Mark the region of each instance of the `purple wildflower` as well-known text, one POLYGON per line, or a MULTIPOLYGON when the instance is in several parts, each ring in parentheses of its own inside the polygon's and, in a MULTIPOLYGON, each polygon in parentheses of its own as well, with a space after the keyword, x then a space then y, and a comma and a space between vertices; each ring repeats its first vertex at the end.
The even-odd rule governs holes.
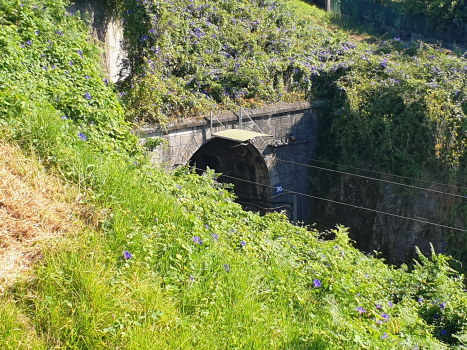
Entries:
POLYGON ((439 304, 439 306, 442 310, 443 309, 446 307, 446 302, 442 302, 444 303, 439 304))
POLYGON ((357 306, 356 311, 358 311, 359 315, 363 315, 361 314, 368 312, 362 307, 358 307, 357 306))
POLYGON ((82 57, 80 58, 84 58, 83 54, 81 50, 78 50, 78 54, 82 57))
POLYGON ((214 234, 212 235, 213 239, 217 241, 218 239, 218 234, 214 234))
POLYGON ((85 75, 85 79, 89 79, 91 78, 87 75, 85 75))
POLYGON ((224 264, 223 266, 225 271, 228 272, 230 271, 230 265, 228 264, 224 264))
POLYGON ((57 67, 54 65, 51 66, 53 70, 54 69, 57 67))
POLYGON ((380 316, 382 317, 387 321, 385 322, 389 321, 389 315, 385 313, 384 313, 380 316))
POLYGON ((62 116, 61 118, 62 120, 66 120, 69 118, 66 116, 62 116))
POLYGON ((244 248, 246 246, 246 242, 242 240, 241 243, 241 244, 244 248))
POLYGON ((443 335, 447 335, 447 331, 444 329, 442 330, 441 331, 442 336, 443 335))
POLYGON ((126 260, 130 259, 131 257, 132 259, 132 254, 129 252, 125 250, 123 253, 123 258, 126 260))
POLYGON ((313 282, 315 288, 317 288, 321 287, 321 281, 318 279, 314 279, 313 282))
POLYGON ((203 245, 201 244, 203 243, 201 238, 197 236, 194 236, 193 240, 195 244, 203 245))
POLYGON ((205 228, 208 229, 209 229, 209 225, 207 224, 205 224, 205 228))
POLYGON ((73 66, 73 62, 71 61, 68 63, 72 66, 73 66))
POLYGON ((65 69, 65 74, 69 74, 70 73, 66 70, 65 69))
POLYGON ((436 319, 439 318, 439 314, 434 314, 434 316, 432 316, 436 319))
POLYGON ((87 100, 88 98, 88 100, 92 99, 91 94, 90 96, 89 92, 86 92, 85 96, 87 100))
POLYGON ((383 67, 387 67, 387 60, 385 57, 381 64, 383 67))
POLYGON ((176 184, 176 188, 179 189, 181 189, 181 186, 178 184, 176 184))
POLYGON ((194 278, 192 274, 190 274, 190 281, 193 282, 194 280, 194 278))
POLYGON ((386 331, 381 337, 381 339, 385 339, 388 338, 388 335, 386 331))
POLYGON ((86 142, 87 140, 87 136, 83 133, 79 133, 78 136, 80 140, 81 138, 81 140, 86 142))
POLYGON ((35 32, 36 35, 39 35, 39 31, 37 29, 35 32))
POLYGON ((32 41, 30 39, 28 42, 27 40, 27 45, 32 45, 32 41))
POLYGON ((388 303, 388 306, 392 308, 393 306, 393 304, 390 300, 388 303))

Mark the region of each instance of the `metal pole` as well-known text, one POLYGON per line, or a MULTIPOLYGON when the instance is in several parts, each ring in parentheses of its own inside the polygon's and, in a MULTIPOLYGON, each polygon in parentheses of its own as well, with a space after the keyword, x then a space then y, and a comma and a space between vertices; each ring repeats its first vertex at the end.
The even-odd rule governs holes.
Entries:
POLYGON ((212 124, 213 126, 212 117, 212 109, 210 112, 210 137, 212 138, 213 133, 212 130, 212 124))
POLYGON ((298 220, 298 209, 297 198, 297 194, 293 194, 293 222, 295 222, 295 224, 298 220))
POLYGON ((242 120, 242 109, 240 106, 239 113, 239 129, 243 129, 242 120))
POLYGON ((331 12, 331 0, 326 0, 326 10, 327 12, 331 12))

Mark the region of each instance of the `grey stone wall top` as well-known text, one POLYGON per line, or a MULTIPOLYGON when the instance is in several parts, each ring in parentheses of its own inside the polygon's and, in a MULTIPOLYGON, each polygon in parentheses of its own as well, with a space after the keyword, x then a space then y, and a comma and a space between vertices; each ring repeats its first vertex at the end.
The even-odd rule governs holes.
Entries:
MULTIPOLYGON (((259 109, 251 110, 245 109, 246 113, 253 119, 285 113, 300 111, 309 109, 312 107, 320 107, 326 102, 322 101, 313 101, 312 103, 306 102, 284 103, 277 104, 259 109)), ((210 117, 209 116, 201 116, 188 118, 171 123, 166 127, 165 132, 168 132, 177 130, 202 126, 208 126, 210 122, 210 117)), ((228 112, 220 114, 215 114, 216 118, 213 119, 213 125, 217 125, 220 123, 215 119, 217 118, 221 123, 227 123, 233 121, 238 121, 238 112, 228 112)), ((162 131, 161 125, 150 125, 141 128, 137 131, 140 135, 144 135, 162 131)), ((250 119, 245 115, 242 120, 248 121, 250 119)))

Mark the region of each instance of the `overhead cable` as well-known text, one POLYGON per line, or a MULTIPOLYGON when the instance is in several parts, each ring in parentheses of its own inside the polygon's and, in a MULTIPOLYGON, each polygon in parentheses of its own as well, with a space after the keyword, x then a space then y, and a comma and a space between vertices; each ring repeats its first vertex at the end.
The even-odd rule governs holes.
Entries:
POLYGON ((417 181, 443 186, 456 188, 454 189, 467 189, 467 187, 464 187, 453 185, 442 183, 434 182, 426 180, 408 177, 400 175, 393 174, 375 171, 351 166, 347 165, 324 161, 312 158, 309 158, 301 156, 292 155, 293 157, 300 158, 317 162, 327 164, 346 167, 352 169, 364 171, 373 173, 387 176, 391 176, 414 181, 417 181))
POLYGON ((425 191, 427 191, 460 198, 467 199, 467 196, 461 195, 456 194, 448 192, 436 190, 410 185, 404 184, 392 181, 375 178, 362 175, 354 174, 337 170, 320 167, 312 165, 295 162, 282 159, 275 157, 271 157, 267 156, 267 158, 284 162, 303 166, 318 169, 352 176, 362 178, 369 180, 373 180, 388 183, 395 185, 406 187, 413 188, 425 191))
MULTIPOLYGON (((293 191, 282 189, 282 191, 288 193, 325 201, 346 206, 352 207, 357 209, 369 211, 381 214, 399 218, 431 225, 439 227, 458 231, 463 232, 467 232, 467 230, 448 226, 417 219, 412 218, 390 213, 364 207, 345 203, 337 201, 315 196, 293 191)), ((231 176, 222 174, 218 177, 224 177, 233 179, 253 184, 258 185, 269 188, 277 188, 274 186, 272 186, 231 176)), ((202 171, 206 171, 206 169, 201 169, 196 167, 195 169, 202 171)))

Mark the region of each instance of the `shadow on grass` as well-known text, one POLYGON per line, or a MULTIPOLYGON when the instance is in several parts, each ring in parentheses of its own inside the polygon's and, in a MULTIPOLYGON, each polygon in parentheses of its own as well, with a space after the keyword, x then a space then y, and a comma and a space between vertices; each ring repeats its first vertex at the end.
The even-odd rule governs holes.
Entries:
POLYGON ((392 36, 388 33, 382 32, 371 26, 366 25, 354 18, 347 16, 339 14, 329 14, 329 22, 328 27, 335 29, 340 29, 348 32, 351 37, 355 40, 372 44, 379 40, 390 39, 392 36))

